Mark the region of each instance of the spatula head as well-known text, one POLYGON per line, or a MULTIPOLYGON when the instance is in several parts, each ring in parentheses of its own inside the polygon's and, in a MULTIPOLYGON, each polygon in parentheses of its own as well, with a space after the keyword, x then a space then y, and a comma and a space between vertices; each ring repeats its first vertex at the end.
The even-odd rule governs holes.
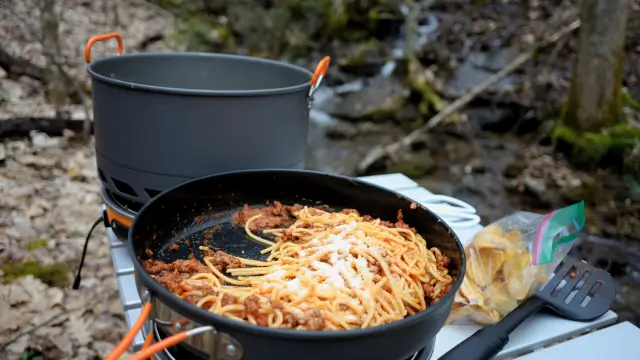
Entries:
POLYGON ((608 272, 594 267, 583 261, 567 256, 556 269, 546 284, 537 291, 536 296, 544 301, 549 308, 570 319, 582 321, 592 320, 602 315, 608 311, 616 295, 616 288, 615 281, 608 272))

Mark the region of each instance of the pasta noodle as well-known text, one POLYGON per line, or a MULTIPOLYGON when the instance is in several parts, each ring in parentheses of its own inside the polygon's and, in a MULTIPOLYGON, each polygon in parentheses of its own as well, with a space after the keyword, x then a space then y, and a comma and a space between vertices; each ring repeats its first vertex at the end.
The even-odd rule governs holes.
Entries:
POLYGON ((261 229, 264 236, 273 236, 273 241, 264 238, 253 231, 254 223, 266 215, 259 213, 250 217, 243 225, 249 237, 266 247, 261 253, 268 255, 265 261, 237 258, 243 266, 218 266, 214 257, 205 257, 204 261, 211 272, 200 272, 182 281, 178 295, 217 315, 262 326, 308 330, 345 330, 371 327, 395 321, 422 311, 447 293, 454 281, 447 270, 449 259, 436 248, 428 248, 425 239, 400 221, 393 224, 361 215, 356 211, 330 212, 311 207, 299 206, 292 214, 292 225, 282 228, 261 229))

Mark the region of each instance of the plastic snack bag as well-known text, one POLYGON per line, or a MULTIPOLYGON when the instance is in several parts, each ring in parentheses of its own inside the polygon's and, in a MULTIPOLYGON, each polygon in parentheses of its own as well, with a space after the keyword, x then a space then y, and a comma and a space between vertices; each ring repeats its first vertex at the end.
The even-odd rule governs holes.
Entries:
POLYGON ((465 278, 455 298, 452 312, 446 323, 469 323, 494 324, 514 309, 543 285, 569 251, 580 230, 584 227, 585 220, 584 203, 580 202, 544 215, 526 212, 519 212, 501 219, 478 232, 472 241, 465 249, 465 253, 467 261, 465 278))

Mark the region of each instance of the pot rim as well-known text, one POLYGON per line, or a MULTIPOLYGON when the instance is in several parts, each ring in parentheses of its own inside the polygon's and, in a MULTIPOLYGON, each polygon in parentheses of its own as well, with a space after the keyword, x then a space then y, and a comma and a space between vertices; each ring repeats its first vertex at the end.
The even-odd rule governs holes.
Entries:
POLYGON ((285 94, 304 90, 308 92, 313 73, 307 69, 284 62, 254 57, 239 55, 215 53, 189 52, 146 52, 144 53, 131 53, 99 59, 90 63, 87 67, 87 71, 93 80, 97 80, 126 89, 168 94, 183 95, 208 96, 261 96, 285 94), (156 57, 192 57, 232 59, 245 62, 255 62, 285 68, 308 76, 309 81, 298 85, 280 88, 251 90, 204 90, 147 85, 133 82, 114 79, 101 74, 94 70, 94 67, 104 63, 120 61, 125 61, 132 58, 153 58, 156 57))
POLYGON ((135 273, 142 281, 142 288, 148 290, 150 294, 175 311, 201 325, 222 326, 237 331, 243 331, 265 337, 307 341, 320 340, 340 340, 381 335, 421 321, 428 321, 430 315, 452 300, 462 284, 466 271, 466 258, 463 245, 457 235, 450 226, 436 214, 422 205, 417 204, 419 208, 430 213, 437 219, 437 223, 445 228, 454 241, 461 257, 460 273, 447 294, 433 305, 418 313, 390 323, 363 329, 327 331, 316 331, 272 328, 250 324, 216 315, 187 302, 177 296, 154 280, 143 267, 134 249, 133 233, 141 214, 157 200, 183 186, 215 177, 234 175, 277 172, 281 173, 290 172, 315 174, 332 177, 340 177, 363 186, 370 186, 393 193, 400 197, 412 202, 413 200, 395 191, 351 177, 310 170, 282 169, 258 169, 233 171, 201 177, 178 185, 164 191, 142 207, 133 221, 128 233, 127 249, 134 265, 135 273))

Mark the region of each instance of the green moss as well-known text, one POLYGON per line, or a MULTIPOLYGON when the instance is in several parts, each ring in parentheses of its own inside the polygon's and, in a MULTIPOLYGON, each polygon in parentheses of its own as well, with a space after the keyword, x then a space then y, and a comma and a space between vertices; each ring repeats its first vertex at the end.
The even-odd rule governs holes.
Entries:
POLYGON ((602 202, 603 197, 603 193, 601 185, 593 179, 589 177, 582 177, 581 180, 581 184, 582 185, 568 188, 566 188, 563 192, 564 197, 570 201, 575 202, 584 201, 591 204, 597 204, 602 202))
POLYGON ((327 30, 332 31, 339 30, 343 28, 348 24, 349 20, 349 13, 348 2, 344 1, 324 0, 324 16, 327 30), (340 8, 338 9, 335 8, 336 3, 339 3, 340 8))
POLYGON ((506 166, 503 172, 503 176, 507 178, 515 178, 519 176, 526 168, 526 166, 524 162, 520 161, 515 161, 506 165, 506 166))
POLYGON ((17 360, 44 360, 44 354, 40 351, 36 349, 31 348, 27 347, 22 353, 19 359, 17 360))
POLYGON ((32 251, 39 248, 43 248, 47 246, 47 240, 45 239, 37 239, 29 241, 24 248, 29 251, 32 251))
POLYGON ((436 111, 440 111, 444 104, 442 99, 433 88, 430 82, 424 77, 424 69, 417 59, 409 59, 408 68, 408 74, 407 78, 413 90, 421 95, 422 98, 418 106, 418 110, 422 115, 426 115, 430 113, 432 109, 436 111))
POLYGON ((192 17, 186 21, 178 33, 175 34, 176 38, 174 41, 185 44, 187 51, 206 51, 209 47, 211 41, 210 37, 213 27, 209 22, 199 17, 192 17))
POLYGON ((378 122, 385 121, 392 117, 400 111, 406 103, 407 99, 404 95, 394 101, 390 106, 386 107, 382 107, 378 109, 371 111, 367 116, 371 121, 378 122))
POLYGON ((552 133, 552 139, 555 147, 567 145, 570 150, 571 160, 578 165, 583 166, 592 167, 596 165, 606 156, 612 156, 617 159, 622 159, 627 152, 640 141, 640 129, 633 128, 625 124, 618 124, 600 133, 584 132, 578 132, 565 125, 559 124, 554 129, 552 133))
POLYGON ((367 14, 368 21, 372 24, 377 23, 381 16, 380 8, 373 8, 369 10, 367 14))
POLYGON ((639 103, 634 99, 633 98, 626 89, 623 89, 622 94, 622 105, 630 108, 634 110, 640 110, 640 103, 639 103))
POLYGON ((85 83, 81 88, 83 92, 87 94, 87 95, 91 95, 92 93, 92 87, 91 83, 85 83))
POLYGON ((347 68, 358 67, 364 64, 367 60, 369 58, 377 55, 379 51, 380 47, 380 43, 376 38, 371 38, 365 42, 355 45, 347 57, 342 57, 338 59, 338 64, 342 67, 347 68))
POLYGON ((387 172, 392 173, 402 173, 412 178, 418 178, 427 176, 433 174, 437 168, 435 163, 433 161, 428 155, 417 157, 417 158, 399 162, 390 166, 387 170, 387 172))
POLYGON ((44 265, 32 260, 32 261, 11 262, 0 266, 0 270, 4 273, 3 283, 9 283, 25 276, 32 275, 40 280, 49 286, 64 287, 68 286, 69 282, 69 270, 66 263, 55 263, 44 265))

